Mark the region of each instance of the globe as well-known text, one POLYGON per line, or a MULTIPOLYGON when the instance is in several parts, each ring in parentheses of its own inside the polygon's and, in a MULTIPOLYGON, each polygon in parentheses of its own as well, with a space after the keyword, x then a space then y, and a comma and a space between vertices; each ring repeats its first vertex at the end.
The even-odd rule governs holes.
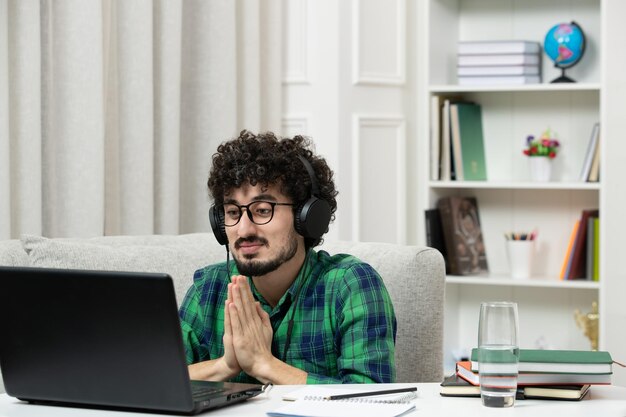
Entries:
POLYGON ((555 67, 560 68, 562 72, 561 76, 551 81, 552 83, 561 82, 576 82, 565 75, 565 69, 573 66, 578 63, 584 54, 585 46, 585 36, 581 28, 576 22, 572 21, 571 23, 560 23, 554 26, 547 32, 544 42, 544 49, 549 58, 554 62, 555 67))

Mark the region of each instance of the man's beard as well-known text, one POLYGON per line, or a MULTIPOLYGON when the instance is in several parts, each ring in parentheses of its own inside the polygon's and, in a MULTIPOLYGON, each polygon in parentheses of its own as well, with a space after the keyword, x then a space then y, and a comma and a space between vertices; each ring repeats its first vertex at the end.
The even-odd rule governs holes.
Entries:
MULTIPOLYGON (((237 255, 233 254, 234 259, 239 273, 246 276, 262 276, 274 271, 280 267, 280 266, 293 258, 297 252, 298 244, 296 236, 292 231, 288 237, 286 244, 274 259, 270 259, 265 261, 255 260, 253 255, 249 259, 244 254, 243 259, 239 259, 237 255)), ((238 240, 235 244, 236 247, 241 242, 260 242, 267 245, 267 240, 253 236, 248 238, 238 240)))

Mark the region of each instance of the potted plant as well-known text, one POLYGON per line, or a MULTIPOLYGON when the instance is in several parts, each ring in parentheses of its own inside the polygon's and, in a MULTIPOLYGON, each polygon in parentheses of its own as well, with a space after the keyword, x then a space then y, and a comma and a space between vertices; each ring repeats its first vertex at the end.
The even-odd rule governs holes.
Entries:
POLYGON ((546 129, 538 139, 533 135, 528 135, 526 139, 526 146, 522 153, 530 158, 530 164, 531 178, 536 181, 549 181, 551 174, 551 160, 555 158, 559 149, 560 145, 559 141, 554 138, 554 134, 550 129, 546 129))

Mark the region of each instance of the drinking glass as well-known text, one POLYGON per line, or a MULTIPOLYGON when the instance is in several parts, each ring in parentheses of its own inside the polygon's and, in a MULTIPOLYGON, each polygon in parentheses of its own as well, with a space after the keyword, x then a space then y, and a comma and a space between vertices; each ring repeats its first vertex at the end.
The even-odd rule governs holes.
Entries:
POLYGON ((512 302, 482 302, 480 311, 478 337, 478 360, 480 388, 483 405, 489 407, 510 407, 514 405, 517 386, 519 351, 519 337, 517 304, 512 302))

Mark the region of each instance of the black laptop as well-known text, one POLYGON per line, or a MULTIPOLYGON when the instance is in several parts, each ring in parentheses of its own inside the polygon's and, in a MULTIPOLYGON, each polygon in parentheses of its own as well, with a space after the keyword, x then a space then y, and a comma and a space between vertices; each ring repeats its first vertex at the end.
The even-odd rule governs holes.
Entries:
POLYGON ((262 393, 262 385, 253 384, 189 381, 172 278, 166 274, 9 267, 0 267, 0 365, 7 395, 31 402, 113 409, 138 409, 163 413, 190 414, 239 402, 262 393))

